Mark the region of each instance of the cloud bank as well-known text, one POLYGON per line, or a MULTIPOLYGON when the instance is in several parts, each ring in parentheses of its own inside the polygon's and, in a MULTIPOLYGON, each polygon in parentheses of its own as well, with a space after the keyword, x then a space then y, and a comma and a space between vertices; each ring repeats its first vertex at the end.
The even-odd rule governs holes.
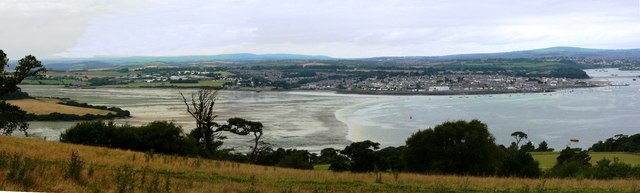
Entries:
POLYGON ((413 1, 385 0, 377 1, 355 0, 348 1, 338 0, 311 1, 289 0, 256 1, 248 0, 192 1, 138 1, 133 3, 125 1, 62 1, 12 1, 0 3, 0 18, 7 22, 8 30, 0 30, 0 48, 8 52, 41 54, 48 57, 138 56, 197 55, 246 52, 253 53, 287 53, 328 55, 336 57, 355 57, 450 54, 507 51, 557 46, 571 46, 601 48, 636 48, 640 43, 640 13, 638 1, 632 0, 603 1, 599 0, 545 0, 523 1, 497 0, 476 1, 418 0, 413 1))

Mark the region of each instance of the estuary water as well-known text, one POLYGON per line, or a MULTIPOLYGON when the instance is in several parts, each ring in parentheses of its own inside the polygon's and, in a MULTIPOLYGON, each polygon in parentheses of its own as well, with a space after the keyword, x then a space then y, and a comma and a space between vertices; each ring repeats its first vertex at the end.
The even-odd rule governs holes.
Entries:
MULTIPOLYGON (((447 96, 395 96, 338 94, 330 92, 305 92, 301 91, 281 92, 220 91, 220 100, 216 105, 219 115, 218 122, 231 117, 239 117, 262 122, 265 126, 265 139, 279 147, 305 149, 316 151, 326 147, 342 148, 352 141, 371 140, 386 146, 402 145, 411 134, 421 129, 426 129, 447 121, 478 119, 487 124, 497 143, 508 144, 513 140, 509 133, 523 130, 536 145, 544 139, 555 149, 567 146, 586 148, 599 140, 603 140, 617 134, 631 134, 640 133, 640 71, 619 71, 615 69, 585 70, 594 80, 631 84, 627 86, 617 86, 561 90, 551 93, 483 95, 447 96), (570 138, 580 139, 579 143, 569 143, 570 138)), ((69 98, 96 105, 116 106, 131 111, 133 117, 128 119, 117 119, 118 123, 138 125, 155 120, 173 120, 188 131, 194 127, 194 121, 186 112, 179 93, 192 93, 194 89, 121 89, 109 88, 87 89, 70 89, 54 86, 39 86, 23 85, 23 90, 34 96, 48 96, 69 98)), ((56 141, 61 132, 77 122, 31 122, 30 134, 56 141)), ((249 145, 248 138, 233 136, 225 143, 228 147, 243 148, 249 145)))

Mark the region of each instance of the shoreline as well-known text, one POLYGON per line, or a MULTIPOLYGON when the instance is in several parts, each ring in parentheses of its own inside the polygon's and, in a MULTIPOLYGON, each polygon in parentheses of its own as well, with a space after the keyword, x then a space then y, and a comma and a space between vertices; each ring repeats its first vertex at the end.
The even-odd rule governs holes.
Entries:
POLYGON ((422 96, 420 95, 429 96, 447 96, 470 95, 487 95, 510 94, 533 93, 552 93, 558 90, 572 89, 589 88, 602 87, 600 86, 577 86, 575 87, 567 87, 547 89, 543 90, 529 91, 518 90, 492 91, 446 91, 424 92, 402 91, 381 91, 353 90, 331 89, 339 94, 346 94, 369 95, 376 95, 399 96, 422 96))

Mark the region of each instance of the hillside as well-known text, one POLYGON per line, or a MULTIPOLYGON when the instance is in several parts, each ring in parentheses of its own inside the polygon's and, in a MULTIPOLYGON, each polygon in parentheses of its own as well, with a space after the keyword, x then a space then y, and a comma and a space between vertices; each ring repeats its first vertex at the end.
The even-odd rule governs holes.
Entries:
POLYGON ((122 65, 141 64, 148 64, 183 63, 202 62, 225 61, 261 61, 284 60, 329 60, 334 59, 328 56, 316 55, 286 54, 262 54, 238 53, 236 54, 204 55, 188 56, 145 56, 123 57, 106 57, 84 58, 64 58, 45 60, 43 62, 48 69, 64 70, 75 69, 85 69, 108 68, 122 65))
POLYGON ((488 53, 479 53, 461 54, 438 56, 420 56, 398 57, 379 57, 369 58, 369 60, 428 60, 437 61, 460 60, 490 59, 507 58, 537 58, 560 57, 573 57, 596 58, 631 58, 636 59, 640 58, 640 49, 597 49, 573 47, 552 47, 548 48, 506 52, 488 53))
POLYGON ((0 141, 0 189, 57 192, 630 192, 637 191, 638 180, 586 180, 534 179, 425 175, 402 173, 359 173, 336 173, 328 171, 297 170, 182 157, 157 155, 146 153, 43 141, 38 139, 15 138, 1 136, 0 141), (72 151, 77 151, 81 164, 70 165, 72 151), (74 170, 71 168, 83 168, 74 170))

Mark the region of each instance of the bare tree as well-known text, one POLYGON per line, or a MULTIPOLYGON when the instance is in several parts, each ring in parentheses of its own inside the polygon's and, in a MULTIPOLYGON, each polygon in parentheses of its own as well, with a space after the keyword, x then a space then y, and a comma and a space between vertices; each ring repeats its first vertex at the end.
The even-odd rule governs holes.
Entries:
POLYGON ((218 90, 208 89, 201 89, 196 92, 192 93, 189 101, 182 93, 181 94, 183 101, 187 108, 187 112, 196 120, 196 127, 190 134, 190 136, 198 140, 198 143, 212 155, 222 144, 221 140, 227 138, 220 133, 223 129, 214 120, 217 116, 215 113, 214 108, 218 95, 218 90))

